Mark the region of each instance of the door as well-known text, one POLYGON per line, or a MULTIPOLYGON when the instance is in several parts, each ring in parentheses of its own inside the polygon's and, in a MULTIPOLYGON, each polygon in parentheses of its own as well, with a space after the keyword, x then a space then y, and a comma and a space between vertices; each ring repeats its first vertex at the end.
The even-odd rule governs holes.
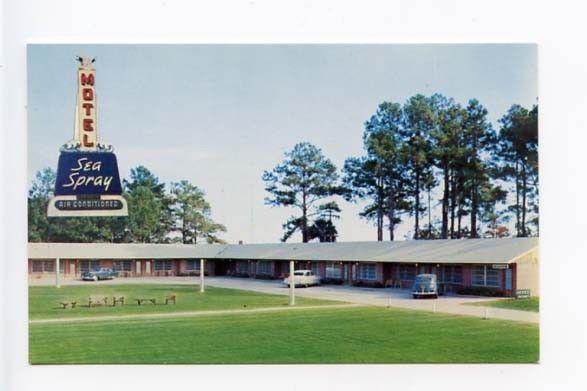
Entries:
POLYGON ((71 261, 69 263, 69 274, 72 276, 76 275, 75 274, 75 262, 71 261))
POLYGON ((505 270, 505 289, 508 290, 512 290, 512 270, 508 268, 508 269, 505 270))
POLYGON ((141 271, 142 271, 141 268, 141 261, 136 261, 135 266, 135 273, 136 275, 140 275, 142 274, 141 271))
POLYGON ((151 273, 151 261, 145 261, 145 274, 150 275, 151 273))

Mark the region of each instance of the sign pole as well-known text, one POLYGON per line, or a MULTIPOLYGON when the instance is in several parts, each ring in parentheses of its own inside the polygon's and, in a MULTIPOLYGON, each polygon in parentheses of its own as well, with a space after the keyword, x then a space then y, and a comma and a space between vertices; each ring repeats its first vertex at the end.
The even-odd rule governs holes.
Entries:
POLYGON ((56 258, 55 267, 55 271, 56 279, 55 284, 56 282, 56 288, 60 288, 60 274, 59 276, 60 268, 60 258, 56 258))
POLYGON ((205 267, 205 263, 204 259, 200 259, 200 291, 202 294, 205 290, 204 283, 205 267))
POLYGON ((294 261, 290 261, 289 270, 290 270, 289 283, 290 287, 289 292, 289 305, 291 306, 295 305, 295 289, 294 268, 294 261))

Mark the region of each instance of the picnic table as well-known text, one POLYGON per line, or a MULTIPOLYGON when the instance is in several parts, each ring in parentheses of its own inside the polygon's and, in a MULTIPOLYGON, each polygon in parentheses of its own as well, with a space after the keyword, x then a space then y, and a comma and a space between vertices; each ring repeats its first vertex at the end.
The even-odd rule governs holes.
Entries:
POLYGON ((99 297, 90 297, 88 301, 88 307, 97 306, 102 306, 102 305, 106 306, 108 303, 108 298, 105 296, 101 296, 99 297))
POLYGON ((60 305, 62 309, 66 309, 69 307, 72 309, 76 307, 77 302, 75 301, 63 301, 58 304, 60 305))
POLYGON ((146 302, 149 302, 153 304, 154 306, 156 303, 156 299, 154 298, 137 298, 135 300, 139 306, 146 302))
POLYGON ((125 297, 123 296, 114 296, 113 299, 113 306, 116 306, 117 304, 124 305, 125 297))

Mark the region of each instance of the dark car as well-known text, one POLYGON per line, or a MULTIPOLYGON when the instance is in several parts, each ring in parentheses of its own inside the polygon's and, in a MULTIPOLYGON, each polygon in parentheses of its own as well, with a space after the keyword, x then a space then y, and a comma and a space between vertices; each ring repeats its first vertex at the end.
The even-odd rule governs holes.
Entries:
POLYGON ((413 298, 426 298, 424 297, 437 298, 438 296, 437 283, 436 274, 420 274, 416 276, 412 289, 412 294, 413 298))
POLYGON ((94 281, 110 279, 117 277, 118 273, 108 268, 102 268, 96 271, 92 271, 84 272, 82 275, 82 279, 85 280, 89 280, 94 281))

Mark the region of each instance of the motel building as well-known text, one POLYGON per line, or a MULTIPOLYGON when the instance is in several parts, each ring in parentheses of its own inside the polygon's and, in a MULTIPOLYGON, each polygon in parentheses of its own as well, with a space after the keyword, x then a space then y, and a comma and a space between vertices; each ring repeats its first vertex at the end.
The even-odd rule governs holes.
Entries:
POLYGON ((108 267, 118 272, 119 278, 185 276, 198 276, 203 262, 206 276, 228 276, 236 278, 276 279, 285 278, 289 272, 289 262, 294 261, 296 269, 309 269, 321 278, 323 284, 339 284, 372 287, 410 288, 417 274, 435 273, 441 290, 450 293, 513 296, 517 290, 528 289, 533 297, 539 295, 538 276, 538 238, 509 238, 501 239, 421 240, 386 242, 285 243, 265 244, 202 244, 192 245, 176 244, 28 243, 28 273, 31 280, 47 277, 62 279, 79 279, 83 272, 108 267))

